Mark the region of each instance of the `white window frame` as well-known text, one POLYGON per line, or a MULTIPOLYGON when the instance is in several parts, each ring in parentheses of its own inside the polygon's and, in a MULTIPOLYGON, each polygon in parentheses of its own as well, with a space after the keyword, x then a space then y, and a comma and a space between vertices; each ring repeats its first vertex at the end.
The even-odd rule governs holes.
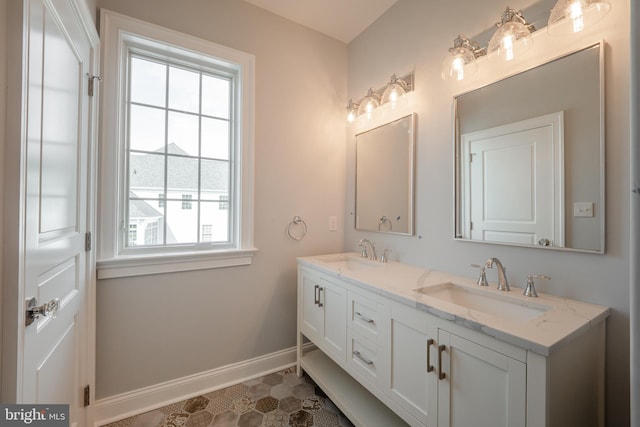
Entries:
POLYGON ((253 155, 254 125, 255 57, 250 54, 102 9, 101 14, 102 66, 102 108, 101 155, 98 263, 98 278, 110 278, 243 265, 251 264, 253 254, 258 250, 253 245, 253 176, 254 162, 253 155), (179 58, 192 62, 213 65, 221 65, 232 70, 241 83, 236 100, 236 118, 233 131, 236 135, 234 179, 236 186, 233 190, 237 196, 232 198, 236 215, 231 222, 231 233, 235 238, 230 248, 212 249, 211 245, 197 245, 184 248, 164 248, 160 251, 125 251, 123 243, 124 208, 126 177, 125 161, 126 151, 126 68, 130 49, 142 49, 172 59, 179 58))

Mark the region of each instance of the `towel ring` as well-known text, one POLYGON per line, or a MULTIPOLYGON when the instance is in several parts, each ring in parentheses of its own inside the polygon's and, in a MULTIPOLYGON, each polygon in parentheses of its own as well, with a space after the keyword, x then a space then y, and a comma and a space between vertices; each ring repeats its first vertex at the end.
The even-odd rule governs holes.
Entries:
POLYGON ((380 219, 378 225, 378 231, 382 231, 381 229, 384 224, 387 223, 388 223, 388 230, 385 231, 391 231, 392 229, 392 221, 387 217, 383 215, 380 219))
POLYGON ((298 216, 294 216, 287 228, 287 234, 290 239, 298 241, 305 237, 307 233, 307 226, 305 222, 298 216), (294 231, 301 226, 301 232, 297 233, 294 231))

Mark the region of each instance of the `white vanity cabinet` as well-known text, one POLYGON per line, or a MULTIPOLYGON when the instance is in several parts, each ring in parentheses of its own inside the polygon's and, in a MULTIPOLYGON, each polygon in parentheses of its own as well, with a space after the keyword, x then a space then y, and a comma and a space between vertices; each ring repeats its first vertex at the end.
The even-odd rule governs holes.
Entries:
POLYGON ((300 322, 300 332, 305 335, 327 354, 337 361, 345 362, 346 352, 346 288, 338 284, 336 280, 317 272, 302 270, 299 273, 299 294, 300 298, 299 302, 300 322))
MULTIPOLYGON (((385 267, 384 276, 373 274, 377 271, 358 266, 348 271, 368 271, 358 276, 354 273, 324 271, 321 263, 301 262, 298 272, 298 374, 305 370, 356 426, 369 427, 464 427, 468 426, 515 427, 562 427, 574 425, 604 427, 604 390, 605 320, 609 312, 607 308, 554 297, 538 298, 538 304, 547 304, 554 311, 531 322, 517 319, 505 325, 471 311, 466 311, 422 299, 415 286, 436 286, 451 277, 433 273, 433 283, 426 280, 430 273, 397 263, 385 267), (393 282, 392 267, 398 270, 398 277, 412 277, 412 281, 404 286, 401 281, 393 282), (558 328, 566 328, 565 335, 557 334, 558 328), (371 283, 390 283, 386 288, 371 283)), ((530 301, 508 296, 515 301, 530 301)))

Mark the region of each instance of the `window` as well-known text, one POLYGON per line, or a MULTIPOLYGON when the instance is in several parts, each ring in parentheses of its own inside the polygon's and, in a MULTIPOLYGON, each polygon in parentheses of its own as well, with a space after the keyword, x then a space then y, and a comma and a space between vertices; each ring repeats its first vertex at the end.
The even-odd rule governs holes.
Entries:
POLYGON ((113 210, 101 213, 100 223, 101 243, 98 266, 99 278, 151 273, 161 264, 162 271, 178 271, 199 268, 249 264, 254 250, 252 240, 253 56, 176 32, 105 11, 102 24, 104 51, 103 123, 107 123, 101 136, 105 154, 102 158, 104 173, 100 183, 104 206, 113 206, 113 210), (170 259, 159 264, 158 258, 170 259))
POLYGON ((188 194, 183 194, 182 197, 182 210, 191 210, 192 208, 192 195, 188 194))

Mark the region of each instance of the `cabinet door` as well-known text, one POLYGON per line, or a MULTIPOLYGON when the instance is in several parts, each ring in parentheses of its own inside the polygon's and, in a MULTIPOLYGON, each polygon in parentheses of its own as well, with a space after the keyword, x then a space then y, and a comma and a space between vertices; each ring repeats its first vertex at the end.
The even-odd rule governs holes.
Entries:
POLYGON ((324 315, 322 333, 322 341, 324 344, 324 351, 331 356, 337 361, 342 362, 346 362, 346 350, 347 302, 347 294, 344 288, 332 282, 321 278, 320 282, 319 293, 320 304, 324 310, 324 315))
POLYGON ((437 330, 430 320, 430 316, 412 308, 393 305, 390 322, 390 362, 389 383, 387 389, 390 398, 410 414, 422 425, 431 425, 435 422, 436 392, 437 382, 435 378, 435 369, 430 370, 428 366, 435 366, 435 361, 432 357, 436 355, 434 346, 437 330))
POLYGON ((526 364, 441 329, 438 332, 439 354, 437 359, 442 361, 438 368, 439 379, 438 384, 438 414, 437 418, 439 427, 489 426, 496 427, 524 427, 526 414, 526 364))
POLYGON ((320 297, 320 281, 317 276, 304 270, 301 274, 301 283, 300 290, 302 294, 302 319, 301 332, 313 341, 323 338, 324 333, 324 310, 319 301, 320 297))

